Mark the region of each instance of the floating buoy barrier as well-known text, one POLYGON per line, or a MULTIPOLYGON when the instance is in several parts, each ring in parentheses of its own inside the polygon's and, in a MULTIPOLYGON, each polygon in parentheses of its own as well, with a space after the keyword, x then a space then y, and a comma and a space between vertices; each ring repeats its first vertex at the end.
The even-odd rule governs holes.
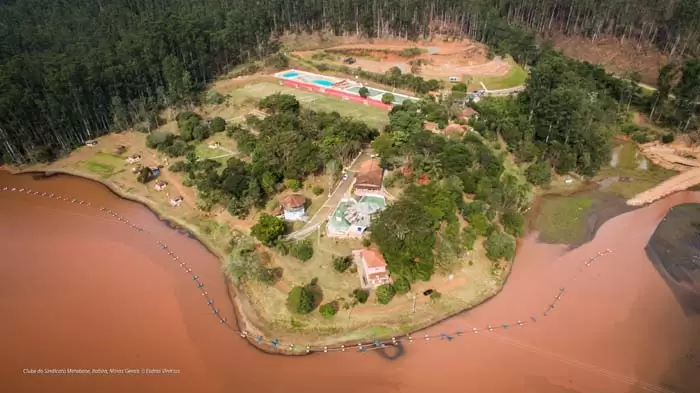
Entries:
MULTIPOLYGON (((213 306, 214 299, 210 298, 208 292, 203 289, 204 284, 199 281, 199 277, 192 272, 192 268, 173 251, 168 246, 165 242, 156 239, 155 242, 165 251, 172 261, 179 262, 179 266, 183 268, 187 274, 191 275, 201 293, 207 300, 207 305, 212 309, 212 313, 222 325, 227 322, 227 318, 221 315, 220 310, 213 306)), ((445 332, 436 335, 424 334, 424 341, 429 342, 434 338, 450 342, 456 337, 463 337, 465 330, 477 334, 484 330, 491 332, 497 329, 507 329, 514 324, 523 327, 528 323, 522 319, 512 323, 508 322, 494 325, 490 324, 483 328, 473 327, 457 331, 452 334, 445 332)), ((40 196, 69 202, 73 204, 77 203, 84 207, 91 207, 91 203, 77 198, 23 188, 1 186, 0 191, 15 191, 24 192, 28 195, 40 196)), ((392 336, 390 340, 382 340, 376 339, 370 344, 358 343, 356 347, 359 352, 364 352, 384 348, 389 344, 397 346, 402 342, 413 343, 413 338, 411 334, 392 336), (365 345, 370 345, 369 350, 365 345)), ((298 347, 305 348, 306 353, 324 353, 336 351, 341 352, 346 352, 347 346, 343 344, 336 346, 320 346, 302 345, 291 343, 284 343, 285 347, 292 351, 298 347)), ((150 232, 124 218, 116 212, 104 207, 99 207, 94 210, 116 218, 119 222, 124 223, 136 231, 152 236, 150 232)), ((277 338, 267 339, 262 335, 256 335, 255 342, 259 345, 267 345, 276 348, 284 344, 277 338)), ((542 315, 546 317, 554 309, 566 290, 566 286, 561 286, 557 293, 542 315)), ((614 252, 610 249, 606 249, 589 258, 583 263, 584 267, 589 267, 601 257, 614 252)), ((248 332, 244 330, 240 331, 234 327, 232 330, 246 340, 249 336, 248 332)), ((537 322, 537 316, 529 316, 531 322, 537 322)), ((580 269, 579 274, 583 273, 584 269, 580 269)), ((575 275, 571 280, 576 279, 575 275)))

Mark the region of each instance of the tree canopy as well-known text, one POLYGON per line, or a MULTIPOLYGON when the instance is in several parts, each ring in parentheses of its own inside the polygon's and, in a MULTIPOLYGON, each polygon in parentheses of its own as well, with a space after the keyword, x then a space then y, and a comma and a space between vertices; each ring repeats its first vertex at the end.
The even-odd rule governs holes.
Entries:
MULTIPOLYGON (((114 130, 136 125, 143 131, 159 126, 158 110, 173 105, 188 105, 197 100, 198 90, 237 64, 273 53, 279 47, 272 37, 287 32, 308 32, 326 29, 337 35, 356 34, 367 37, 399 36, 416 39, 438 33, 454 37, 468 37, 489 45, 493 55, 511 54, 520 64, 535 65, 540 59, 544 45, 538 47, 535 35, 564 34, 594 38, 605 34, 655 45, 675 59, 696 55, 700 49, 700 3, 694 0, 680 0, 671 2, 622 0, 613 2, 552 0, 545 2, 518 0, 417 0, 405 2, 345 0, 307 0, 302 8, 285 1, 271 1, 117 0, 106 3, 80 0, 63 3, 48 3, 35 0, 19 0, 0 4, 0 87, 0 146, 4 162, 50 161, 88 140, 114 130)), ((697 129, 698 100, 697 85, 698 61, 694 60, 677 65, 685 75, 675 79, 670 71, 661 76, 659 93, 650 99, 653 115, 684 131, 697 129)), ((553 120, 568 105, 583 97, 577 88, 556 88, 551 99, 531 95, 530 103, 543 117, 534 125, 540 140, 552 125, 551 139, 567 139, 561 123, 553 120)), ((425 93, 440 87, 438 80, 427 81, 396 68, 379 75, 361 74, 378 82, 425 93)), ((583 170, 595 170, 600 154, 584 155, 579 147, 595 144, 597 132, 561 151, 558 165, 578 167, 583 170)), ((570 118, 578 128, 587 114, 597 115, 588 104, 570 118)), ((278 67, 288 66, 283 55, 270 57, 266 64, 278 67)), ((634 89, 628 86, 617 92, 631 99, 634 89)))

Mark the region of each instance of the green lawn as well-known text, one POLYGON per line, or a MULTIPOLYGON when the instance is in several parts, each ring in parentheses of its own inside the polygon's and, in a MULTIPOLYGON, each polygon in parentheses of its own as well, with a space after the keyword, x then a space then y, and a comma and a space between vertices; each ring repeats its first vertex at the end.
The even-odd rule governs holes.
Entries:
POLYGON ((534 225, 535 229, 539 231, 542 240, 549 243, 566 244, 576 244, 585 240, 586 232, 586 221, 587 215, 595 200, 591 195, 579 194, 581 195, 550 197, 546 197, 541 203, 539 213, 535 220, 534 225))
POLYGON ((505 76, 489 77, 473 77, 473 83, 478 83, 480 82, 484 84, 488 90, 497 90, 515 87, 524 84, 528 75, 526 70, 516 63, 510 56, 507 60, 511 65, 510 71, 505 76))
POLYGON ((115 155, 104 153, 97 153, 92 157, 84 161, 80 161, 78 165, 89 171, 102 177, 107 178, 124 170, 124 161, 122 157, 115 155))
POLYGON ((296 96, 300 103, 304 106, 316 111, 335 111, 344 116, 348 116, 366 122, 368 125, 382 129, 388 122, 388 111, 361 104, 345 101, 339 98, 329 97, 319 93, 310 92, 266 82, 246 86, 242 88, 234 90, 229 93, 231 100, 235 103, 241 103, 249 98, 261 99, 275 93, 290 94, 296 96))

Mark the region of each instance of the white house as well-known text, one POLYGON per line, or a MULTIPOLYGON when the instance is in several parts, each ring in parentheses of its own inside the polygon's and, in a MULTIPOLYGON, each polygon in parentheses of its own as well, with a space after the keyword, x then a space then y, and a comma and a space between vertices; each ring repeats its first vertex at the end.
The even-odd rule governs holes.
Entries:
POLYGON ((154 187, 157 191, 161 191, 165 189, 167 187, 168 183, 164 181, 157 181, 154 187))
POLYGON ((361 284, 363 288, 375 288, 381 285, 392 283, 387 268, 387 264, 381 252, 376 248, 363 248, 365 249, 354 250, 352 252, 361 280, 361 284))
POLYGON ((174 207, 176 207, 180 206, 184 199, 182 196, 177 196, 175 197, 170 199, 170 205, 174 207))
POLYGON ((306 198, 302 195, 297 194, 293 194, 285 197, 280 202, 283 209, 283 216, 285 220, 292 221, 301 221, 307 218, 306 214, 305 209, 306 198))

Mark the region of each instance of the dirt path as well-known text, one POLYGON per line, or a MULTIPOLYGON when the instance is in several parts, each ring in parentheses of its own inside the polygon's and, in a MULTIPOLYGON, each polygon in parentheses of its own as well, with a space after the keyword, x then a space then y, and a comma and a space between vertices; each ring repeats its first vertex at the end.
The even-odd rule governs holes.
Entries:
POLYGON ((633 206, 638 206, 650 203, 676 192, 685 190, 693 186, 700 184, 700 168, 696 168, 682 173, 667 180, 655 187, 639 194, 627 201, 627 204, 633 206))

